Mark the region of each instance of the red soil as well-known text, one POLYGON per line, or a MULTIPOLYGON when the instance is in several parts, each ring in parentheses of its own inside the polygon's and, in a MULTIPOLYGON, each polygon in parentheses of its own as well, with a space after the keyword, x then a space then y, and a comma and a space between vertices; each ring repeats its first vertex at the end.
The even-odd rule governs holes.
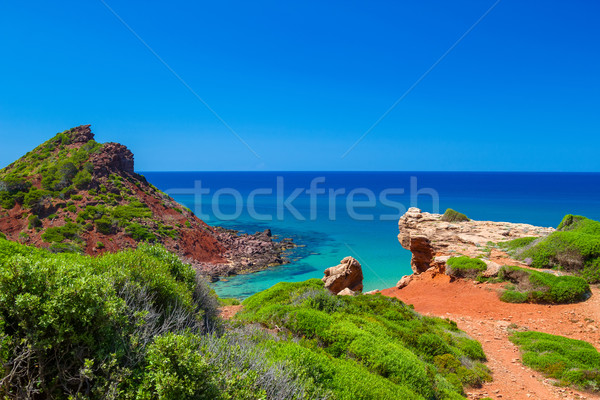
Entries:
POLYGON ((600 399, 600 395, 581 392, 567 388, 554 386, 552 380, 522 365, 518 348, 508 340, 508 331, 509 325, 568 337, 587 341, 600 349, 600 334, 597 321, 600 321, 600 289, 592 288, 592 297, 586 302, 567 305, 557 305, 513 304, 501 302, 498 293, 503 284, 479 284, 473 281, 459 280, 451 282, 449 276, 428 272, 416 276, 408 286, 402 289, 390 288, 382 291, 383 295, 394 297, 414 306, 416 311, 422 314, 448 318, 457 322, 458 327, 480 342, 488 358, 487 366, 491 369, 494 380, 479 389, 467 389, 468 399, 479 399, 485 397, 519 400, 536 399, 542 400, 565 399, 600 399))

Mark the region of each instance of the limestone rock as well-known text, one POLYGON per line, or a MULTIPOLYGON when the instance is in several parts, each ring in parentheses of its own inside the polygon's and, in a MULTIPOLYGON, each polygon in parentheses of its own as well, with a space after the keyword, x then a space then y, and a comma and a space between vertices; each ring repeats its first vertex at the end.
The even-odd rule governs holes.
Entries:
POLYGON ((340 263, 339 265, 328 268, 324 271, 324 277, 322 278, 325 288, 329 289, 332 293, 337 294, 347 288, 354 292, 362 292, 363 286, 363 275, 360 263, 352 257, 345 257, 340 263))
MULTIPOLYGON (((401 245, 412 253, 411 268, 415 274, 421 273, 433 266, 444 264, 450 256, 465 255, 471 257, 482 256, 489 242, 500 242, 528 236, 533 236, 537 237, 546 236, 554 232, 554 228, 539 227, 527 224, 473 220, 453 223, 442 221, 442 215, 423 212, 419 209, 412 207, 399 219, 399 233, 398 238, 401 245)), ((494 266, 488 268, 492 274, 494 266)))

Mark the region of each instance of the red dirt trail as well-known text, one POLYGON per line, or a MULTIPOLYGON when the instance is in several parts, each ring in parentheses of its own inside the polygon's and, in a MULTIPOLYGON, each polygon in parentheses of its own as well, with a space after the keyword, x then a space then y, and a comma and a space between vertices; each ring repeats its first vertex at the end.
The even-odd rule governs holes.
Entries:
POLYGON ((468 399, 478 399, 486 397, 515 400, 600 399, 600 395, 577 391, 569 388, 554 386, 550 380, 522 364, 518 348, 508 340, 508 325, 554 334, 587 341, 600 349, 600 332, 597 325, 600 320, 600 289, 592 288, 592 297, 585 302, 566 305, 511 304, 499 301, 499 291, 503 284, 480 284, 474 281, 458 280, 451 282, 449 276, 427 272, 415 277, 409 285, 402 289, 391 288, 382 291, 383 295, 394 297, 414 306, 415 310, 422 314, 452 319, 457 322, 459 328, 481 343, 488 358, 487 366, 491 369, 494 380, 479 389, 467 389, 468 399))

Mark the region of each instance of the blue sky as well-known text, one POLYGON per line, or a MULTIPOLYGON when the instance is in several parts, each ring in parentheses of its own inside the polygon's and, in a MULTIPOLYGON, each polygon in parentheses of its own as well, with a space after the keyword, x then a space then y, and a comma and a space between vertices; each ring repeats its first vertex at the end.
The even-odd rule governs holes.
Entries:
POLYGON ((409 170, 600 171, 600 48, 600 3, 593 1, 502 1, 345 157, 341 157, 371 126, 493 5, 495 1, 341 1, 337 2, 227 1, 211 2, 105 1, 250 147, 253 153, 170 72, 99 0, 56 1, 4 2, 0 6, 0 166, 4 166, 59 131, 81 124, 91 124, 98 141, 119 141, 134 150, 137 170, 409 170))

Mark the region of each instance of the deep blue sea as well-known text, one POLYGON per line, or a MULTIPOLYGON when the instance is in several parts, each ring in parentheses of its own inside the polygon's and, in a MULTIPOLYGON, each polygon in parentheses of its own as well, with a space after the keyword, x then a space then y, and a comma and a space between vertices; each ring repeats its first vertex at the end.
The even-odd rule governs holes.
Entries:
POLYGON ((363 266, 365 290, 379 289, 393 286, 402 276, 410 273, 410 252, 401 247, 397 239, 399 218, 411 205, 430 212, 444 212, 448 207, 463 212, 472 219, 529 223, 542 226, 557 226, 564 215, 570 213, 600 220, 600 174, 596 173, 384 172, 142 172, 150 182, 186 206, 211 225, 220 225, 251 233, 269 228, 280 237, 292 237, 300 246, 291 253, 292 263, 253 274, 237 276, 215 283, 214 288, 220 296, 243 298, 270 287, 279 281, 297 281, 322 277, 324 269, 336 265, 346 256, 354 256, 363 266))

